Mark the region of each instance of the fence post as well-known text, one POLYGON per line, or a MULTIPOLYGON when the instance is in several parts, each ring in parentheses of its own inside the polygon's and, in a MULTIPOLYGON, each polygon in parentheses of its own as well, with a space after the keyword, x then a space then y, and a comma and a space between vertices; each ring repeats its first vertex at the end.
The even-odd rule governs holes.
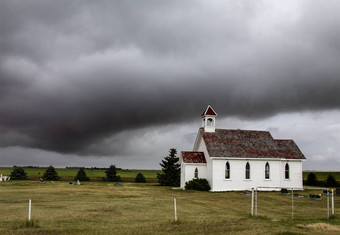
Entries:
POLYGON ((176 202, 176 198, 174 198, 174 208, 175 218, 175 222, 177 222, 177 213, 176 202))
POLYGON ((255 190, 255 215, 257 218, 257 187, 255 190))
POLYGON ((292 193, 291 191, 292 195, 292 221, 294 218, 294 190, 292 187, 292 193))
POLYGON ((327 218, 329 219, 329 189, 327 189, 327 215, 328 217, 327 218))
POLYGON ((32 220, 31 219, 31 199, 29 199, 29 206, 28 217, 28 221, 32 220))
POLYGON ((334 216, 334 191, 332 188, 332 216, 334 216))
POLYGON ((254 188, 252 188, 252 192, 251 203, 251 216, 255 215, 254 214, 253 212, 254 208, 254 188))

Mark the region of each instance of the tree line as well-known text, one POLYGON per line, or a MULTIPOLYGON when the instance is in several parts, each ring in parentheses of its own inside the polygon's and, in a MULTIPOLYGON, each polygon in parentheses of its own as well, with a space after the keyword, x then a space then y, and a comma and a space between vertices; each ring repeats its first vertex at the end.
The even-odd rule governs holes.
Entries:
POLYGON ((331 174, 328 175, 325 181, 318 180, 316 175, 312 172, 310 172, 307 177, 307 179, 308 180, 304 181, 304 185, 313 186, 330 187, 338 187, 340 186, 339 182, 337 182, 335 177, 331 174))
MULTIPOLYGON (((118 169, 115 165, 110 165, 110 167, 106 168, 105 175, 106 173, 106 177, 103 178, 103 181, 117 182, 121 181, 121 180, 120 176, 116 174, 118 169)), ((51 181, 58 181, 60 178, 55 168, 51 165, 46 170, 42 176, 39 180, 42 181, 46 180, 51 181)), ((25 168, 21 167, 14 166, 10 176, 12 180, 27 180, 27 174, 24 169, 25 168)), ((79 180, 80 181, 90 181, 90 179, 86 174, 85 168, 80 168, 77 173, 77 174, 74 179, 75 181, 79 180)), ((146 182, 146 180, 143 174, 142 173, 138 173, 135 178, 135 182, 146 182)))

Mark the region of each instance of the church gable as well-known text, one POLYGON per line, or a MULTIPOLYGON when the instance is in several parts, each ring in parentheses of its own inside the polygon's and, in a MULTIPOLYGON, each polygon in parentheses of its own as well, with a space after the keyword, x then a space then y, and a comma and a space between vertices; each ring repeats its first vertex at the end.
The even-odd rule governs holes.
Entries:
POLYGON ((203 112, 201 116, 203 117, 204 116, 217 116, 217 114, 210 105, 209 105, 205 111, 203 112))

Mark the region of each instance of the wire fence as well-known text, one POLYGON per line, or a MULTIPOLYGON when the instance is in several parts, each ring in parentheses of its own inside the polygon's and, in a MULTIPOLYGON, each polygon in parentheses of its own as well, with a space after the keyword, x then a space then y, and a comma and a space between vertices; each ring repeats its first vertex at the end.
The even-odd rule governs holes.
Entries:
POLYGON ((259 187, 251 189, 251 216, 269 216, 274 214, 274 220, 281 220, 277 218, 282 218, 286 219, 290 217, 292 220, 297 217, 302 218, 317 218, 319 217, 323 219, 325 218, 329 219, 330 217, 335 215, 335 210, 334 193, 333 189, 325 188, 305 188, 303 192, 296 193, 292 188, 281 191, 281 195, 277 195, 277 203, 273 205, 268 205, 267 201, 265 196, 266 192, 258 191, 261 190, 266 189, 266 187, 259 187), (278 208, 286 206, 290 204, 291 210, 278 210, 278 208), (316 194, 307 194, 310 189, 313 193, 319 190, 323 190, 316 194), (306 203, 308 206, 306 209, 306 203))

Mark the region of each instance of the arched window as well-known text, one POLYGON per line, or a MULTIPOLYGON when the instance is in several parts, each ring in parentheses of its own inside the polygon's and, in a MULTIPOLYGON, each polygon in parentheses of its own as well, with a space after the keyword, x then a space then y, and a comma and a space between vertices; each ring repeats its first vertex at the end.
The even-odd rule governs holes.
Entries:
POLYGON ((289 179, 289 165, 287 162, 285 165, 285 179, 289 179))
POLYGON ((268 161, 265 165, 265 179, 270 179, 270 167, 268 161))
POLYGON ((225 166, 225 179, 230 179, 230 165, 228 161, 225 166))
POLYGON ((245 174, 245 179, 250 179, 250 166, 249 162, 246 163, 245 174))
POLYGON ((207 118, 207 125, 209 126, 213 126, 213 119, 209 118, 208 120, 207 118))
POLYGON ((198 169, 196 167, 195 172, 195 176, 193 177, 198 178, 198 169))

